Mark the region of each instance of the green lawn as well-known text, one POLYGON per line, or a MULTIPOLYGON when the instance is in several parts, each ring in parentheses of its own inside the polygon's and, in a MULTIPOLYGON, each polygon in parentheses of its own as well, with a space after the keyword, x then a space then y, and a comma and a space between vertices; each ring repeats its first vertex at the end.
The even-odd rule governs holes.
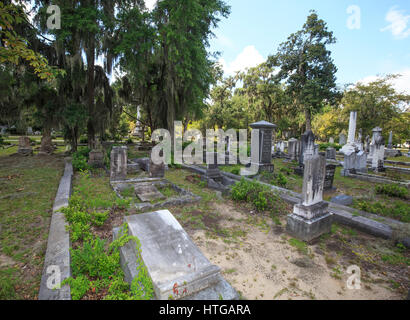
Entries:
POLYGON ((38 157, 39 156, 29 157, 9 156, 17 151, 17 147, 4 150, 0 148, 0 279, 0 299, 37 299, 47 242, 50 222, 54 200, 64 168, 64 160, 61 154, 52 156, 38 157))

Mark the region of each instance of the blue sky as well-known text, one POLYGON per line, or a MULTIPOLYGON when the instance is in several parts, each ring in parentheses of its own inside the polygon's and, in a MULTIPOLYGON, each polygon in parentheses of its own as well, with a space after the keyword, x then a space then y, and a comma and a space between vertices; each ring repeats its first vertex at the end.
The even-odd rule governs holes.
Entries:
POLYGON ((210 51, 221 51, 220 58, 225 70, 229 74, 235 70, 255 65, 263 61, 269 55, 275 53, 280 43, 285 41, 290 34, 301 29, 311 9, 316 10, 319 16, 327 22, 329 30, 333 31, 338 43, 330 47, 335 64, 338 68, 337 79, 338 84, 353 83, 372 80, 378 75, 390 73, 400 73, 404 76, 394 84, 401 91, 408 89, 410 94, 410 0, 404 0, 319 0, 225 0, 231 7, 231 15, 226 19, 221 20, 218 29, 213 30, 217 37, 211 40, 210 51), (354 11, 348 12, 348 8, 354 4, 354 11), (357 23, 356 16, 360 18, 360 27, 357 23))

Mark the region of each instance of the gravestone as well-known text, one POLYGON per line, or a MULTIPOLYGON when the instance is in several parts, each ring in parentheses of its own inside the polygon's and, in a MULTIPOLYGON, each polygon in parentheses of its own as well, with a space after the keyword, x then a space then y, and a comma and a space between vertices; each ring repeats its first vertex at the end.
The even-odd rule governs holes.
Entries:
POLYGON ((150 157, 150 159, 149 170, 148 170, 150 178, 164 178, 165 174, 165 165, 164 163, 158 164, 154 164, 154 163, 150 157))
MULTIPOLYGON (((125 217, 125 221, 128 225, 130 235, 138 238, 140 242, 140 253, 137 255, 135 242, 131 241, 120 249, 121 263, 125 276, 125 281, 131 284, 138 273, 139 264, 144 263, 153 284, 156 299, 161 300, 193 300, 197 299, 204 300, 233 300, 238 299, 238 294, 221 275, 219 267, 212 264, 202 253, 172 214, 167 210, 147 213, 125 217), (141 256, 141 260, 136 258, 141 256)), ((114 229, 114 237, 118 238, 121 234, 119 229, 114 229)))
POLYGON ((140 167, 143 171, 148 172, 149 172, 150 162, 151 161, 150 158, 139 158, 135 160, 136 162, 140 167))
POLYGON ((364 147, 365 152, 369 153, 370 149, 370 137, 371 136, 367 135, 365 141, 365 149, 364 147))
POLYGON ((382 129, 378 127, 377 127, 373 129, 373 137, 371 147, 371 153, 372 169, 376 172, 381 172, 385 171, 384 164, 384 158, 385 152, 384 139, 382 135, 382 129))
POLYGON ((127 160, 128 155, 127 154, 128 148, 125 146, 114 146, 111 152, 111 165, 110 180, 114 181, 125 180, 127 176, 127 164, 128 158, 127 160))
POLYGON ((305 155, 312 155, 314 154, 316 149, 317 149, 315 145, 315 137, 312 131, 307 131, 302 135, 300 144, 299 165, 295 170, 295 174, 302 176, 304 172, 304 159, 305 155))
POLYGON ((328 147, 326 150, 326 159, 332 160, 336 160, 336 149, 332 147, 328 147))
POLYGON ((363 148, 363 144, 362 142, 363 138, 362 129, 360 129, 358 134, 358 138, 357 139, 356 144, 359 150, 361 151, 365 150, 363 148))
POLYGON ((356 151, 350 154, 345 154, 344 158, 343 167, 341 174, 343 176, 347 176, 350 174, 356 174, 357 172, 366 173, 367 171, 367 154, 363 151, 356 151))
POLYGON ((205 177, 207 180, 211 179, 220 182, 223 180, 223 176, 218 167, 218 162, 217 164, 218 158, 218 153, 216 152, 207 152, 206 155, 207 167, 205 177), (213 159, 213 161, 208 161, 209 159, 213 159))
POLYGON ((326 167, 325 179, 324 184, 324 190, 326 191, 334 189, 333 186, 335 173, 336 169, 336 165, 331 164, 327 164, 326 167))
POLYGON ((325 233, 330 232, 332 221, 332 217, 328 210, 328 204, 323 201, 323 194, 326 171, 326 161, 325 157, 319 154, 315 147, 313 155, 305 152, 304 161, 304 175, 302 197, 301 203, 295 205, 293 213, 288 216, 286 231, 292 236, 304 241, 310 241, 325 233))
POLYGON ((390 131, 389 137, 388 144, 387 148, 390 149, 394 148, 393 147, 393 131, 390 131))
POLYGON ((0 135, 5 135, 7 131, 7 128, 9 127, 5 126, 0 126, 0 135))
POLYGON ((42 139, 41 140, 41 144, 40 148, 39 155, 49 155, 53 153, 54 149, 53 142, 52 144, 52 139, 51 135, 43 135, 42 139))
MULTIPOLYGON (((274 166, 272 163, 272 139, 273 131, 277 126, 274 124, 265 121, 261 121, 256 123, 251 124, 250 127, 255 130, 259 130, 259 153, 256 158, 252 155, 252 165, 256 165, 259 169, 258 172, 263 171, 274 172, 274 166)), ((256 150, 257 146, 256 144, 256 140, 252 139, 251 144, 252 150, 256 150)))
POLYGON ((33 131, 32 127, 28 127, 27 130, 27 135, 33 135, 33 131))
POLYGON ((347 140, 347 138, 345 134, 341 133, 340 132, 339 139, 339 145, 344 146, 346 144, 347 140))
POLYGON ((19 141, 18 154, 25 156, 28 156, 33 155, 33 150, 31 145, 30 138, 25 136, 23 136, 19 138, 19 141))
POLYGON ((334 144, 335 142, 334 138, 332 136, 329 140, 330 145, 331 144, 334 144))
POLYGON ((293 138, 289 140, 288 145, 288 155, 291 161, 298 161, 299 159, 299 140, 293 138))
POLYGON ((158 191, 158 190, 154 185, 150 184, 144 184, 143 183, 135 185, 135 192, 138 198, 143 202, 149 202, 157 200, 161 200, 166 198, 162 193, 158 191))
POLYGON ((96 138, 95 142, 94 149, 90 151, 89 156, 89 160, 88 162, 91 166, 96 167, 103 167, 104 165, 104 153, 103 148, 98 138, 96 138))

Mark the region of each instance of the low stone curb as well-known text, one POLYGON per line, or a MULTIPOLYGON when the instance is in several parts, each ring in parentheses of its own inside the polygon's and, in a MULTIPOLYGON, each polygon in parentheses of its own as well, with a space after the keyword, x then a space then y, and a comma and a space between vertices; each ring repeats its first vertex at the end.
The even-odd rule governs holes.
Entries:
POLYGON ((73 171, 73 167, 71 163, 71 159, 66 159, 65 170, 58 189, 54 204, 49 233, 47 248, 38 299, 41 300, 71 300, 71 295, 70 288, 67 284, 59 289, 51 289, 55 286, 71 276, 70 259, 70 249, 71 245, 68 231, 66 228, 67 224, 65 220, 64 214, 60 212, 61 209, 68 206, 68 202, 71 194, 73 171))
MULTIPOLYGON (((327 202, 329 205, 329 212, 334 216, 334 221, 354 228, 377 237, 388 239, 392 239, 396 237, 395 230, 400 230, 406 234, 400 236, 399 240, 405 244, 408 243, 409 231, 407 224, 371 213, 365 212, 341 205, 327 202), (376 219, 385 222, 383 223, 375 220, 376 219)), ((267 186, 278 193, 282 199, 291 204, 294 205, 300 202, 302 198, 301 194, 279 187, 258 181, 259 183, 267 186)), ((182 165, 182 167, 200 173, 206 172, 205 170, 192 165, 182 165)), ((235 180, 240 181, 243 177, 227 172, 221 171, 223 175, 235 180)), ((246 180, 253 181, 253 180, 245 177, 246 180)))

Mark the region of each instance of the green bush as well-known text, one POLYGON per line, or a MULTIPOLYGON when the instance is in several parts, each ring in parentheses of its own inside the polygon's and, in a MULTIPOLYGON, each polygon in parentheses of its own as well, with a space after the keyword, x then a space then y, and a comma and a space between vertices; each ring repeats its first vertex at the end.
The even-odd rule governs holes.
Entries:
POLYGON ((88 137, 81 137, 79 141, 81 145, 82 144, 87 144, 88 142, 88 137))
POLYGON ((89 154, 91 150, 87 147, 88 148, 82 148, 80 149, 72 155, 72 162, 73 168, 77 171, 83 171, 88 170, 92 167, 88 164, 89 154))
POLYGON ((408 195, 408 189, 399 185, 396 185, 392 184, 390 185, 380 185, 376 186, 375 190, 377 194, 383 194, 387 195, 391 197, 395 197, 405 199, 407 199, 408 195))
POLYGON ((330 144, 332 143, 320 143, 319 146, 320 151, 326 151, 326 150, 328 147, 332 147, 336 149, 338 152, 342 147, 342 146, 336 143, 330 144))
POLYGON ((261 184, 255 181, 249 181, 243 178, 237 183, 232 187, 231 194, 231 198, 236 201, 242 201, 250 203, 259 211, 265 211, 269 210, 272 214, 279 213, 283 210, 284 206, 283 202, 278 195, 273 192, 269 187, 261 184))
POLYGON ((410 222, 410 206, 405 202, 398 200, 394 201, 388 206, 380 202, 372 202, 365 200, 358 200, 354 202, 354 208, 364 211, 377 214, 388 217, 394 218, 399 220, 403 222, 410 222))

